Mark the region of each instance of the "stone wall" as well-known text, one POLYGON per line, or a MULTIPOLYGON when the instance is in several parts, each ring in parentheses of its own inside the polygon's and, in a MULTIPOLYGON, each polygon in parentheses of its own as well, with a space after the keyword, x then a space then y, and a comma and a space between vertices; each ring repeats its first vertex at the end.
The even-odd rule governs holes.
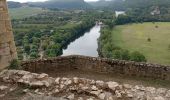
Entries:
POLYGON ((12 28, 8 12, 6 0, 0 0, 0 69, 2 69, 8 66, 10 61, 15 58, 17 58, 17 56, 15 44, 13 35, 12 30, 12 28))
POLYGON ((79 70, 95 72, 100 73, 107 73, 107 74, 111 73, 117 75, 129 76, 144 77, 148 78, 166 80, 170 80, 170 66, 161 65, 144 63, 140 63, 127 61, 115 60, 108 59, 82 56, 68 56, 66 57, 59 57, 51 59, 43 60, 31 61, 27 62, 23 62, 22 65, 23 69, 28 71, 41 73, 41 72, 45 73, 49 73, 47 74, 54 72, 54 73, 58 71, 64 71, 79 70))

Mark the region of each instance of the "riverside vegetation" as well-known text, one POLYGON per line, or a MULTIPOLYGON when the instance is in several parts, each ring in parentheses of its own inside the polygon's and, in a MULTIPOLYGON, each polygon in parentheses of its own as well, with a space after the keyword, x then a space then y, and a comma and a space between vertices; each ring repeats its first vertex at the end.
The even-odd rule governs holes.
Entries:
POLYGON ((62 49, 67 47, 68 44, 72 41, 84 34, 84 32, 88 30, 95 25, 96 21, 102 20, 104 23, 108 23, 112 21, 109 20, 112 19, 114 14, 113 11, 109 11, 103 12, 95 10, 63 10, 53 9, 49 9, 44 12, 36 15, 24 18, 17 19, 13 19, 12 22, 14 30, 14 32, 18 53, 19 58, 20 60, 33 59, 41 57, 55 57, 62 54, 62 49))

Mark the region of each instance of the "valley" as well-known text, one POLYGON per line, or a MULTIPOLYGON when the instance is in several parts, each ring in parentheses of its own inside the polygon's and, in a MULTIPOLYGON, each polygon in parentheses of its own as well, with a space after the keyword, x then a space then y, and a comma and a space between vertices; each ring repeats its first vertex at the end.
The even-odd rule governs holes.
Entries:
POLYGON ((2 0, 0 2, 0 99, 5 100, 56 100, 60 99, 63 100, 170 100, 170 39, 170 0, 101 0, 96 1, 86 0, 51 0, 35 2, 30 0, 17 2, 17 0, 12 1, 2 0))

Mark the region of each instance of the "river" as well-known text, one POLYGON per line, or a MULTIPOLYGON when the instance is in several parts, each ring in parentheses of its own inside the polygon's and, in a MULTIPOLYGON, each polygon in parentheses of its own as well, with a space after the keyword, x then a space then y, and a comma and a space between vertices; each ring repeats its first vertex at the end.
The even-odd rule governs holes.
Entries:
POLYGON ((89 32, 87 32, 81 37, 72 42, 68 45, 67 49, 63 49, 63 55, 61 56, 76 55, 83 55, 87 56, 98 57, 98 53, 97 50, 98 46, 98 42, 97 40, 100 36, 100 31, 101 27, 98 25, 94 26, 93 28, 91 28, 89 32))

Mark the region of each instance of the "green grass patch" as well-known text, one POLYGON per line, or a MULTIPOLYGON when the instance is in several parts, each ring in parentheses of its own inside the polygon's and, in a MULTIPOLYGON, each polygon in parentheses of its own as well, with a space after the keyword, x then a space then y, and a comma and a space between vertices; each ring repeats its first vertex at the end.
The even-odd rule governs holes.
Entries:
POLYGON ((166 64, 170 65, 170 27, 170 23, 168 22, 159 22, 155 23, 147 22, 149 23, 135 24, 130 24, 117 26, 113 29, 112 34, 112 40, 114 44, 121 47, 122 48, 127 49, 130 51, 138 51, 144 54, 149 62, 153 63, 166 64), (148 38, 150 38, 150 41, 148 41, 148 38))
POLYGON ((21 19, 27 17, 36 15, 40 13, 41 13, 46 11, 41 9, 43 8, 31 7, 23 7, 19 8, 13 8, 9 9, 10 15, 12 19, 21 19))

